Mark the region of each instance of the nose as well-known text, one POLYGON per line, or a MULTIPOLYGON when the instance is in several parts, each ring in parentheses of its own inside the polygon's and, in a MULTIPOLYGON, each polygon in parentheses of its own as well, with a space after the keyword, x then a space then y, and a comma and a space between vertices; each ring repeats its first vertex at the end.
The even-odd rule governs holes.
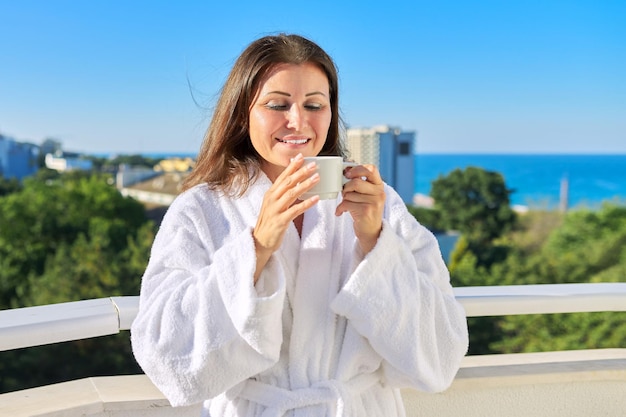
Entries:
POLYGON ((304 115, 301 108, 296 104, 292 104, 286 116, 287 120, 287 127, 293 129, 297 131, 301 130, 302 126, 304 122, 304 115))

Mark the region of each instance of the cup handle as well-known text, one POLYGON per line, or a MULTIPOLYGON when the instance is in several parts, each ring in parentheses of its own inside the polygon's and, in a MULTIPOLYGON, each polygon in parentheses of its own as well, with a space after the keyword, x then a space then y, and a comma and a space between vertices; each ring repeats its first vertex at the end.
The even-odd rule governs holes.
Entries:
MULTIPOLYGON (((360 165, 359 164, 354 162, 348 161, 344 161, 343 164, 342 170, 348 167, 352 167, 360 165)), ((345 185, 349 180, 342 174, 342 185, 345 185)))

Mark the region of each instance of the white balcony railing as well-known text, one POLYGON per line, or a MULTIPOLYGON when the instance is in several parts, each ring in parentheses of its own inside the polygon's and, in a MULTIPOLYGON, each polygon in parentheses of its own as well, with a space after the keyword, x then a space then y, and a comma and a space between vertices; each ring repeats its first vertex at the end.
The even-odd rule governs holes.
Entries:
MULTIPOLYGON (((468 356, 451 388, 443 394, 430 395, 408 390, 402 392, 408 416, 427 415, 450 416, 525 416, 530 415, 555 416, 626 415, 626 400, 622 395, 626 390, 626 349, 607 349, 603 350, 504 355, 468 356)), ((155 415, 170 416, 198 415, 196 407, 171 411, 167 402, 143 375, 94 378, 0 395, 0 416, 64 416, 122 417, 155 415)), ((0 311, 0 351, 114 334, 129 329, 138 309, 138 296, 97 299, 0 311)), ((596 283, 588 284, 533 285, 455 288, 455 295, 465 308, 468 317, 529 314, 610 311, 626 311, 626 283, 596 283)))
MULTIPOLYGON (((0 311, 0 351, 107 335, 115 334, 123 330, 129 330, 132 322, 138 312, 138 296, 125 296, 81 301, 0 311)), ((464 307, 468 317, 549 313, 564 313, 610 311, 626 311, 626 283, 586 283, 584 284, 559 284, 473 287, 460 287, 454 289, 456 297, 464 307)))

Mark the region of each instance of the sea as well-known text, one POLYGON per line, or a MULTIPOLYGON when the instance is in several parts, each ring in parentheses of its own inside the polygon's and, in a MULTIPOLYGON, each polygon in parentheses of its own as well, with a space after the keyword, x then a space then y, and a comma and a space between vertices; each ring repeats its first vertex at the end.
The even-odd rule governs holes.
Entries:
MULTIPOLYGON (((415 154, 415 194, 429 196, 432 182, 441 176, 445 176, 455 169, 464 169, 471 166, 497 172, 503 176, 506 186, 513 191, 510 195, 511 205, 529 209, 557 209, 560 204, 562 187, 566 184, 568 199, 567 204, 568 208, 581 208, 598 209, 606 202, 622 205, 626 205, 626 154, 461 154, 415 154)), ((146 157, 162 158, 175 156, 195 158, 195 154, 173 154, 151 153, 146 157)))
POLYGON ((458 168, 477 167, 490 171, 498 172, 503 176, 506 186, 513 191, 510 195, 512 205, 534 209, 554 209, 559 207, 562 187, 567 187, 567 208, 582 208, 597 209, 607 202, 626 206, 626 154, 610 155, 550 154, 420 154, 415 156, 415 183, 416 193, 428 195, 433 181, 458 168))

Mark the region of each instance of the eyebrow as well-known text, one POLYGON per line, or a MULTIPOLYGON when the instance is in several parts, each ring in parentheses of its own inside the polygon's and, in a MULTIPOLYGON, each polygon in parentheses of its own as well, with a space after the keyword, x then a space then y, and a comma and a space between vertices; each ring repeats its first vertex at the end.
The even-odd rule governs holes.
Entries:
MULTIPOLYGON (((266 93, 265 95, 274 94, 285 95, 283 96, 291 97, 291 94, 290 94, 286 92, 275 90, 277 91, 271 91, 266 93)), ((312 92, 305 94, 305 97, 307 97, 315 95, 321 95, 325 97, 327 96, 323 92, 317 91, 313 91, 315 92, 312 92)))

